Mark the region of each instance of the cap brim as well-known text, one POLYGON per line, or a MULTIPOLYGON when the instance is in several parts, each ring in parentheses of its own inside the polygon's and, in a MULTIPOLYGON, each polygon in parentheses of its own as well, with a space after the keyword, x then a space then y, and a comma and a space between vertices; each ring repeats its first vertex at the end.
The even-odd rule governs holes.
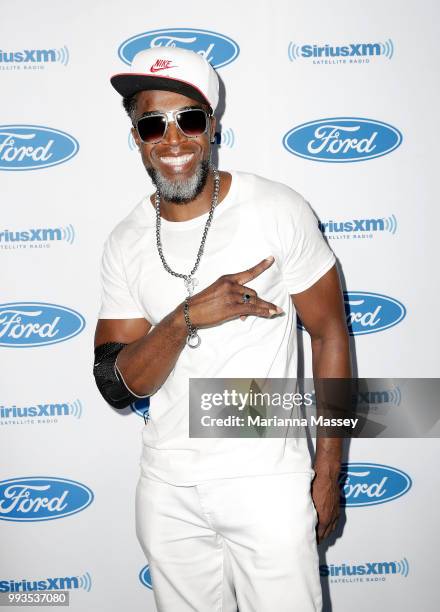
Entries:
POLYGON ((112 76, 110 80, 112 85, 118 93, 124 97, 130 97, 140 91, 147 90, 163 90, 181 94, 199 102, 207 105, 211 108, 210 104, 201 91, 192 85, 183 81, 162 76, 158 77, 143 74, 123 73, 112 76))

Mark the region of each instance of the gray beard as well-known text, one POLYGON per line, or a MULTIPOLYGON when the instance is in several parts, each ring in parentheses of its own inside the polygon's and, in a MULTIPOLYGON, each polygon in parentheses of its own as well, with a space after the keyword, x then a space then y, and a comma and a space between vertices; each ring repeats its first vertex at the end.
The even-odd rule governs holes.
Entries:
POLYGON ((185 204, 195 199, 202 191, 206 183, 209 173, 210 164, 209 160, 202 160, 198 165, 193 175, 187 180, 179 180, 171 181, 167 179, 157 170, 151 167, 146 168, 147 172, 158 191, 161 197, 167 201, 178 204, 185 204))

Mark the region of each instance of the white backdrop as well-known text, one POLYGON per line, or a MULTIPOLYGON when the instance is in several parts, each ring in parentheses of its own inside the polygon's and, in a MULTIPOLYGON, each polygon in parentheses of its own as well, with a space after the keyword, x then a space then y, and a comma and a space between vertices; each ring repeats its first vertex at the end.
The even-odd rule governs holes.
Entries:
MULTIPOLYGON (((155 610, 144 568, 146 563, 134 532, 134 504, 143 420, 134 410, 114 411, 99 397, 91 373, 93 336, 99 304, 99 264, 103 243, 110 230, 152 187, 129 137, 129 123, 108 76, 125 68, 117 49, 126 41, 142 33, 137 45, 176 44, 208 53, 227 88, 217 147, 220 167, 253 172, 288 184, 307 197, 320 219, 341 266, 348 305, 359 320, 353 324, 353 351, 360 377, 380 377, 397 377, 438 377, 439 300, 437 243, 440 218, 437 205, 436 122, 439 106, 437 4, 430 0, 352 2, 256 1, 248 5, 226 0, 217 7, 198 1, 158 3, 74 0, 68 3, 44 1, 2 3, 0 63, 2 102, 0 125, 0 169, 1 187, 0 262, 2 274, 0 305, 0 353, 2 380, 0 402, 0 519, 1 541, 0 593, 34 588, 69 589, 73 611, 155 610), (289 131, 311 121, 320 123, 296 130, 283 147, 283 139, 289 131), (350 151, 337 153, 343 139, 350 151)), ((436 510, 440 501, 436 471, 438 440, 360 440, 350 444, 346 508, 336 537, 319 547, 325 609, 340 612, 385 610, 430 612, 439 609, 435 581, 436 510), (367 484, 367 492, 358 496, 349 484, 367 484)), ((304 337, 305 371, 310 375, 310 348, 304 337)))

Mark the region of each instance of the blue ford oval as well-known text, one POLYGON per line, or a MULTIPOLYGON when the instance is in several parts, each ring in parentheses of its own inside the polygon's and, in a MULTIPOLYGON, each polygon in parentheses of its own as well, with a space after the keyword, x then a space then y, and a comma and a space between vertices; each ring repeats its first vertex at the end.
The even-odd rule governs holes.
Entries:
POLYGON ((76 481, 61 478, 40 476, 36 477, 23 477, 0 481, 0 519, 8 521, 29 522, 51 520, 62 518, 74 514, 83 510, 91 504, 94 498, 93 493, 89 487, 76 481))
POLYGON ((396 499, 408 492, 412 485, 412 481, 408 474, 396 468, 380 464, 370 463, 343 463, 341 469, 341 473, 339 482, 341 491, 341 505, 346 506, 367 506, 385 503, 396 499))
POLYGON ((344 303, 350 335, 360 335, 378 332, 392 327, 402 321, 406 314, 406 308, 402 303, 395 299, 381 294, 366 292, 351 292, 344 292, 344 303))
POLYGON ((239 47, 237 43, 227 36, 212 31, 188 28, 177 28, 175 29, 162 29, 145 32, 132 37, 122 43, 118 50, 118 55, 123 62, 130 65, 135 55, 142 50, 157 47, 180 47, 194 51, 202 55, 217 69, 231 63, 239 55, 239 47))
POLYGON ((72 136, 59 130, 47 127, 32 125, 5 125, 0 127, 0 170, 22 171, 42 169, 63 163, 75 156, 79 149, 79 142, 72 136))
POLYGON ((18 348, 33 347, 53 344, 65 341, 79 334, 85 328, 85 319, 81 314, 69 308, 54 304, 34 302, 19 302, 13 303, 0 304, 0 346, 18 348))
POLYGON ((398 129, 389 124, 383 122, 364 118, 336 117, 308 122, 297 126, 288 131, 283 138, 283 145, 290 152, 300 157, 314 161, 338 163, 364 161, 385 155, 396 149, 402 143, 402 134, 398 129))

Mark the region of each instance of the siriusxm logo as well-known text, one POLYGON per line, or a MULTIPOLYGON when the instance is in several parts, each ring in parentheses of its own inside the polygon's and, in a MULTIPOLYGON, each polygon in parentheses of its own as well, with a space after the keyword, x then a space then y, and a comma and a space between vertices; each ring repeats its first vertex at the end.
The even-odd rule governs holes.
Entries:
POLYGON ((316 120, 296 126, 286 133, 283 139, 283 145, 290 152, 300 157, 314 161, 338 163, 353 162, 368 160, 388 154, 398 147, 402 141, 402 134, 398 129, 388 124, 375 120, 360 118, 337 117, 333 118, 316 120))
POLYGON ((359 390, 356 394, 355 398, 355 403, 358 410, 361 411, 367 410, 372 407, 381 407, 385 408, 391 406, 397 407, 401 404, 402 396, 400 388, 394 385, 387 389, 382 388, 366 390, 359 390))
MULTIPOLYGON (((233 147, 235 143, 235 135, 231 128, 226 129, 219 132, 215 132, 215 144, 219 146, 225 146, 229 148, 233 147)), ((128 136, 128 145, 131 150, 136 150, 137 146, 133 137, 131 130, 130 129, 128 136)))
POLYGON ((233 147, 235 143, 235 135, 232 129, 230 128, 215 133, 215 143, 219 146, 225 146, 229 148, 233 147))
POLYGON ((0 481, 0 520, 27 522, 59 519, 82 511, 92 503, 94 496, 90 488, 76 481, 53 477, 43 477, 26 477, 0 481))
POLYGON ((75 138, 62 131, 46 127, 29 125, 6 125, 0 127, 0 170, 6 170, 19 171, 45 168, 63 163, 72 158, 79 151, 79 144, 75 138))
POLYGON ((331 582, 383 582, 390 576, 396 576, 407 577, 409 573, 409 564, 407 558, 397 561, 385 561, 367 562, 359 564, 343 563, 339 565, 334 564, 326 565, 327 564, 320 565, 320 575, 325 578, 329 578, 331 582))
POLYGON ((79 576, 47 577, 35 580, 24 579, 0 580, 0 593, 12 593, 38 591, 65 590, 82 589, 90 593, 92 583, 90 574, 87 572, 79 576))
POLYGON ((47 345, 65 341, 79 334, 85 328, 85 321, 83 316, 74 310, 59 305, 34 302, 19 302, 17 303, 0 304, 0 346, 20 348, 47 345))
POLYGON ((83 409, 81 400, 77 399, 72 402, 39 404, 34 404, 26 406, 9 405, 0 405, 0 425, 29 424, 42 424, 57 423, 59 418, 68 417, 73 417, 79 420, 82 416, 83 409))
POLYGON ((218 33, 207 30, 203 30, 186 28, 178 28, 176 29, 163 29, 150 31, 139 34, 123 42, 118 49, 118 54, 121 60, 127 64, 131 64, 134 56, 140 51, 151 48, 164 47, 182 47, 196 52, 203 56, 217 69, 230 63, 235 60, 239 53, 239 46, 230 38, 218 33))
POLYGON ((320 230, 331 240, 340 239, 371 239, 375 236, 381 233, 390 233, 394 236, 397 230, 397 220, 394 214, 388 217, 374 218, 353 219, 338 221, 331 220, 319 223, 320 230))
POLYGON ((75 230, 72 224, 63 227, 41 228, 31 228, 24 230, 13 230, 5 229, 0 232, 0 249, 15 249, 50 248, 52 243, 63 242, 72 245, 75 240, 75 230))
POLYGON ((371 58, 383 57, 391 60, 394 54, 394 45, 392 40, 389 39, 384 42, 364 43, 350 43, 342 45, 337 45, 329 44, 319 45, 314 43, 310 44, 297 44, 291 41, 288 46, 288 54, 289 60, 293 62, 300 59, 311 60, 313 64, 369 63, 371 58))
MULTIPOLYGON (((392 385, 388 388, 383 388, 384 379, 377 379, 377 386, 375 389, 376 384, 374 379, 359 379, 359 386, 353 392, 351 398, 352 406, 358 412, 368 412, 372 409, 386 409, 392 406, 396 407, 401 404, 402 396, 399 386, 392 385)), ((316 392, 314 388, 311 392, 311 400, 313 405, 316 406, 316 392)))
POLYGON ((398 498, 405 494, 411 488, 412 484, 411 478, 407 474, 402 471, 392 467, 379 464, 369 463, 348 463, 342 465, 341 474, 339 480, 339 484, 341 491, 341 505, 346 506, 368 506, 380 504, 388 502, 398 498))
POLYGON ((378 332, 392 327, 402 321, 406 314, 406 309, 404 305, 396 299, 380 294, 365 292, 344 292, 344 301, 348 327, 351 335, 358 335, 378 332))
POLYGON ((142 569, 139 574, 139 579, 141 583, 145 586, 150 589, 152 589, 152 583, 149 566, 147 565, 142 568, 142 569))
POLYGON ((38 49, 23 49, 16 51, 8 51, 0 50, 0 70, 15 69, 41 69, 45 67, 44 64, 57 63, 67 66, 69 62, 69 51, 66 45, 60 48, 38 49))

